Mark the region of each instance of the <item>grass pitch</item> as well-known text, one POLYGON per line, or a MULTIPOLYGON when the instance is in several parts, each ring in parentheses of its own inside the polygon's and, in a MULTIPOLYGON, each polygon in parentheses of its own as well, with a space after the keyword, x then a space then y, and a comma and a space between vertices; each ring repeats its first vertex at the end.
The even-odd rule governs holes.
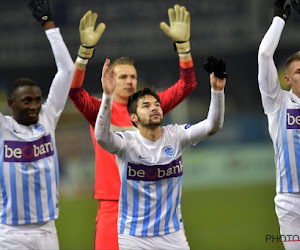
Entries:
MULTIPOLYGON (((272 243, 266 240, 266 235, 279 235, 279 228, 274 208, 275 184, 267 184, 263 185, 257 185, 228 187, 213 189, 184 190, 183 196, 182 207, 183 216, 187 238, 191 249, 268 249, 284 249, 282 243, 272 243)), ((89 197, 78 197, 70 198, 60 196, 60 217, 56 222, 61 249, 93 249, 94 232, 97 207, 97 201, 89 197)))

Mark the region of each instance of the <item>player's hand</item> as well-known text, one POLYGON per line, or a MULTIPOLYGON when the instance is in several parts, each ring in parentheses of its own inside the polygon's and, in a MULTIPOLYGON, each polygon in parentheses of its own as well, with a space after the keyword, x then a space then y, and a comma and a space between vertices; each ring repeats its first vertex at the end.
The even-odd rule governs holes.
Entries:
POLYGON ((206 71, 211 74, 213 72, 216 77, 221 79, 228 78, 228 76, 226 72, 226 65, 224 61, 220 59, 216 58, 218 57, 209 56, 207 59, 207 61, 203 66, 205 70, 206 71))
POLYGON ((106 26, 103 22, 99 23, 96 29, 95 28, 96 22, 98 17, 98 13, 92 13, 91 9, 85 13, 85 14, 81 19, 79 29, 81 44, 86 47, 93 47, 97 44, 103 33, 106 27, 106 26))
POLYGON ((169 8, 168 11, 170 26, 169 26, 164 22, 160 22, 160 27, 164 33, 168 36, 175 42, 185 42, 189 40, 190 38, 190 14, 186 9, 184 6, 181 6, 177 4, 173 8, 169 8))
POLYGON ((216 77, 214 72, 213 71, 210 75, 210 81, 212 88, 216 91, 222 91, 224 89, 226 82, 226 78, 220 78, 216 77))
POLYGON ((96 44, 97 44, 103 33, 106 27, 105 23, 102 22, 98 24, 98 25, 95 30, 95 27, 98 16, 98 14, 93 12, 89 10, 81 19, 80 22, 79 29, 81 44, 80 48, 78 52, 78 56, 85 59, 88 59, 92 57, 94 52, 94 48, 96 44))
POLYGON ((300 13, 300 1, 298 0, 291 0, 291 3, 293 7, 296 11, 299 15, 300 13))
POLYGON ((108 59, 106 59, 102 69, 102 75, 101 79, 102 85, 103 90, 106 95, 109 96, 113 95, 113 93, 116 87, 116 81, 114 75, 114 70, 109 71, 111 70, 109 68, 110 64, 110 60, 108 59))
POLYGON ((284 7, 286 0, 275 0, 274 5, 274 17, 277 16, 281 17, 286 22, 289 17, 291 13, 291 6, 289 4, 285 6, 284 7))
POLYGON ((49 0, 29 0, 28 3, 28 7, 31 9, 33 17, 34 17, 39 23, 40 21, 43 26, 45 22, 53 20, 50 8, 49 0))
POLYGON ((186 10, 185 6, 181 6, 177 4, 173 8, 169 8, 168 11, 170 26, 168 26, 165 22, 161 22, 160 25, 161 30, 174 41, 176 46, 179 53, 186 53, 190 51, 190 46, 189 42, 190 36, 190 13, 186 10))

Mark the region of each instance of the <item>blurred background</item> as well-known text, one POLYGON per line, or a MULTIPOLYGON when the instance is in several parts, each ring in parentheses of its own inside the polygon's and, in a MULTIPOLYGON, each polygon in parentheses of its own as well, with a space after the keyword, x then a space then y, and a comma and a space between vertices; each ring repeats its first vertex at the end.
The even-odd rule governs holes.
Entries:
MULTIPOLYGON (((275 168, 273 158, 273 148, 268 132, 267 119, 263 112, 257 79, 257 55, 260 42, 271 23, 273 16, 273 1, 214 0, 193 1, 189 0, 128 0, 51 0, 51 6, 56 24, 60 29, 72 57, 75 61, 80 43, 78 28, 80 19, 88 9, 99 13, 98 22, 105 22, 107 27, 96 48, 94 56, 89 62, 83 87, 95 97, 101 97, 102 91, 100 82, 101 70, 105 58, 114 59, 123 56, 128 56, 135 60, 138 76, 139 88, 153 85, 158 92, 175 83, 179 77, 178 57, 171 40, 160 29, 158 24, 162 21, 169 23, 167 9, 178 3, 187 7, 191 14, 191 51, 193 58, 198 86, 191 95, 165 118, 165 123, 195 123, 206 118, 210 99, 210 86, 208 74, 204 71, 202 65, 210 55, 222 58, 226 63, 229 76, 225 90, 226 98, 226 115, 223 129, 217 134, 196 146, 188 148, 183 155, 184 176, 183 215, 187 237, 192 249, 283 249, 282 243, 272 243, 269 236, 276 237, 280 233, 274 209, 275 183, 275 168)), ((94 170, 94 153, 88 124, 68 99, 65 109, 57 126, 56 138, 60 161, 60 218, 56 221, 61 249, 92 249, 97 203, 93 198, 94 170)), ((17 77, 28 77, 40 83, 45 98, 56 70, 51 49, 43 30, 33 18, 26 5, 26 0, 11 0, 2 2, 0 8, 0 38, 0 111, 6 114, 11 114, 6 102, 6 89, 17 77)), ((300 17, 293 11, 283 32, 281 41, 275 55, 275 60, 281 80, 286 58, 299 49, 300 35, 299 31, 300 17)), ((286 87, 282 81, 282 88, 286 87)))

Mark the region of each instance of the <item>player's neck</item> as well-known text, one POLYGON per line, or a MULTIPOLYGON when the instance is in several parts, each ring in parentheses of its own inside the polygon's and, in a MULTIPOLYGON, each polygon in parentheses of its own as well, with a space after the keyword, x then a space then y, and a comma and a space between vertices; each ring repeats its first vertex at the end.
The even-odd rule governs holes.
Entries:
POLYGON ((128 101, 128 97, 123 97, 114 93, 114 101, 120 104, 127 105, 128 101))
POLYGON ((140 134, 145 138, 151 141, 155 141, 154 142, 160 139, 162 135, 162 130, 160 126, 158 126, 154 128, 153 127, 149 128, 150 127, 139 127, 140 134))
POLYGON ((293 89, 292 87, 292 93, 298 97, 299 99, 300 97, 300 91, 297 89, 293 89))

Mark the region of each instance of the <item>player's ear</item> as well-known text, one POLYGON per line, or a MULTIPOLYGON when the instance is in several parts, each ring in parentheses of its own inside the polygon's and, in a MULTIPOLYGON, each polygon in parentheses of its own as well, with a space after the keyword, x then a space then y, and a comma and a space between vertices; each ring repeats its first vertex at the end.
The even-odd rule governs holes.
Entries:
POLYGON ((137 114, 133 113, 131 113, 130 116, 131 121, 135 123, 139 120, 138 119, 137 114))
POLYGON ((11 107, 12 109, 14 102, 13 98, 8 98, 7 102, 10 108, 11 107))
POLYGON ((287 85, 291 87, 290 77, 287 75, 286 76, 285 74, 284 79, 287 85))

